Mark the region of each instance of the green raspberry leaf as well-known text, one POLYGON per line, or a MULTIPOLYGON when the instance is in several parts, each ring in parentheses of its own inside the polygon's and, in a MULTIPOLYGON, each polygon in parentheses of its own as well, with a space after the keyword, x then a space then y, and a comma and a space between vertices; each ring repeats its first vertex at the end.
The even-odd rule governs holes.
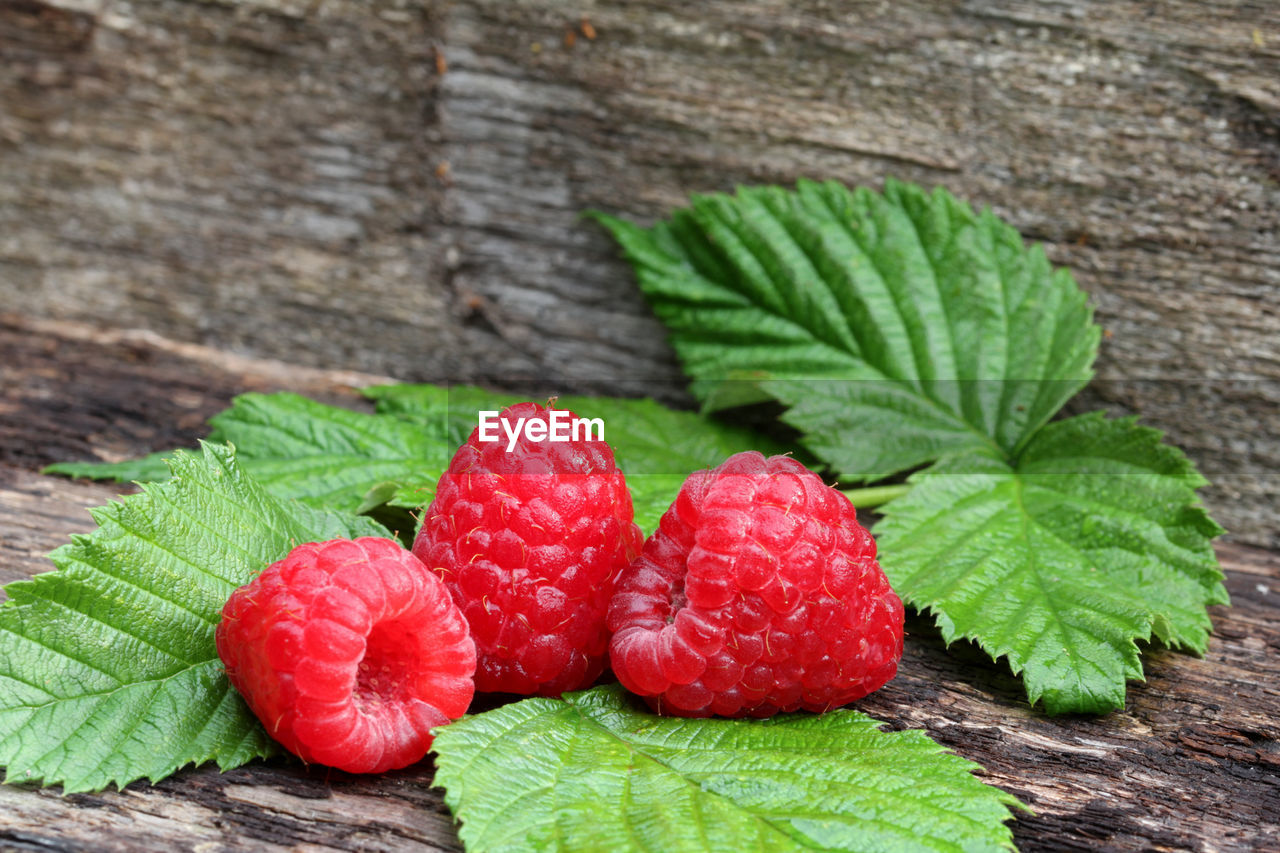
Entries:
POLYGON ((557 405, 572 410, 581 417, 602 419, 606 426, 605 437, 613 449, 617 463, 626 475, 632 496, 636 522, 647 535, 656 529, 660 519, 675 499, 685 479, 694 471, 717 466, 730 456, 741 451, 756 450, 768 456, 786 452, 787 447, 747 427, 731 424, 695 413, 673 410, 649 399, 597 398, 566 396, 559 398, 557 405))
POLYGON ((627 483, 632 499, 635 523, 639 526, 646 537, 652 534, 657 528, 662 517, 673 504, 687 476, 674 474, 640 474, 627 476, 627 483))
POLYGON ((424 429, 421 424, 328 406, 293 393, 247 394, 237 397, 232 407, 209 420, 218 437, 235 445, 249 472, 272 494, 312 505, 355 512, 372 488, 393 480, 402 491, 419 495, 419 503, 430 502, 436 481, 453 453, 442 430, 424 429))
POLYGON ((373 401, 378 415, 388 415, 425 425, 432 433, 446 436, 451 448, 455 449, 465 441, 477 424, 477 412, 481 409, 501 409, 527 398, 467 385, 439 385, 420 383, 398 383, 361 388, 362 395, 373 401))
MULTIPOLYGON (((140 458, 112 463, 86 462, 64 462, 51 464, 42 469, 42 473, 63 475, 68 477, 125 483, 134 482, 156 482, 168 479, 170 472, 167 460, 173 455, 171 451, 160 451, 140 458)), ((210 436, 210 440, 216 441, 216 437, 210 436)))
MULTIPOLYGON (((212 418, 209 440, 234 444, 241 465, 272 494, 312 505, 354 512, 364 507, 370 491, 378 487, 383 495, 403 495, 402 505, 415 507, 430 501, 438 478, 457 445, 449 443, 445 426, 363 413, 323 404, 292 393, 252 394, 238 396, 231 407, 212 418)), ((122 481, 161 481, 169 475, 162 461, 172 454, 166 451, 125 463, 60 463, 46 467, 46 473, 122 481)))
POLYGON ((224 770, 276 752, 276 746, 228 682, 215 648, 214 632, 228 595, 301 542, 388 533, 370 520, 305 507, 277 499, 244 474, 230 449, 206 444, 201 455, 181 451, 173 458, 171 479, 91 512, 100 529, 52 552, 56 570, 7 585, 0 609, 0 760, 9 783, 62 784, 66 792, 97 790, 143 778, 158 781, 186 764, 216 761, 224 770))
POLYGON ((979 449, 996 450, 1010 458, 1090 378, 1100 336, 1085 297, 1066 270, 1053 270, 1040 247, 1026 248, 1018 232, 987 211, 979 213, 941 189, 928 193, 917 186, 889 180, 883 192, 802 181, 794 192, 775 187, 741 188, 736 195, 693 196, 690 206, 647 230, 610 216, 596 215, 622 246, 654 311, 669 326, 671 342, 708 406, 749 399, 764 394, 790 406, 783 419, 801 431, 806 446, 848 479, 877 479, 939 459, 945 453, 979 449))
MULTIPOLYGON (((492 392, 477 387, 398 384, 364 388, 364 394, 375 401, 378 414, 367 414, 327 405, 290 393, 242 395, 225 411, 212 418, 211 440, 231 442, 243 467, 272 494, 311 505, 353 512, 374 512, 382 505, 413 510, 430 503, 437 482, 456 450, 476 426, 479 410, 499 410, 529 397, 492 392)), ((690 471, 715 466, 737 451, 756 449, 768 455, 786 452, 785 446, 747 427, 671 409, 649 399, 562 396, 556 405, 605 422, 605 434, 632 489, 638 525, 651 533, 690 471)), ((47 473, 123 481, 159 481, 167 478, 166 452, 121 463, 58 463, 45 469, 47 473)))
MULTIPOLYGON (((785 446, 747 427, 688 412, 674 410, 648 399, 571 396, 558 396, 556 407, 571 410, 580 417, 602 419, 605 438, 613 449, 617 463, 626 475, 633 499, 637 522, 647 534, 655 529, 662 514, 671 505, 689 472, 718 465, 736 452, 755 449, 769 455, 786 452, 785 446)), ((529 397, 495 393, 470 386, 454 386, 448 389, 430 385, 387 385, 365 389, 364 393, 375 400, 378 412, 431 424, 445 423, 451 439, 461 444, 476 426, 478 410, 499 410, 529 397)))
POLYGON ((535 697, 462 720, 436 730, 436 784, 446 788, 445 800, 461 824, 460 833, 468 851, 663 851, 826 850, 872 851, 1013 849, 1008 821, 1018 800, 971 775, 978 766, 947 751, 919 731, 881 732, 881 722, 855 711, 785 715, 762 721, 661 717, 637 710, 621 688, 615 685, 563 696, 563 701, 535 697))
POLYGON ((1228 603, 1222 575, 1210 543, 1222 531, 1197 502, 1195 490, 1206 483, 1181 451, 1160 442, 1161 434, 1128 418, 1109 420, 1097 412, 1049 424, 1031 440, 1015 466, 980 452, 948 459, 912 476, 910 493, 886 505, 876 531, 882 567, 905 602, 934 614, 947 643, 959 638, 974 640, 993 658, 1006 657, 1013 672, 1022 674, 1030 703, 1042 700, 1048 713, 1103 712, 1123 707, 1126 680, 1143 678, 1137 641, 1155 637, 1168 645, 1204 654, 1211 626, 1205 606, 1228 603))

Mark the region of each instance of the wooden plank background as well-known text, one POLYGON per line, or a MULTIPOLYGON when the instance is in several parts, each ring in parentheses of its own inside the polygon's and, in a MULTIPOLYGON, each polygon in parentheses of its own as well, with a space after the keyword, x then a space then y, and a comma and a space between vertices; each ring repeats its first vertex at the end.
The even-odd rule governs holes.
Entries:
POLYGON ((3 0, 0 4, 0 305, 42 317, 152 330, 169 338, 314 366, 365 370, 410 379, 511 381, 545 376, 588 391, 626 377, 676 381, 678 367, 609 238, 579 217, 590 206, 650 219, 697 192, 809 176, 877 186, 887 174, 949 189, 1002 215, 1074 272, 1092 296, 1107 335, 1089 404, 1138 411, 1189 450, 1213 482, 1206 499, 1240 541, 1280 548, 1280 4, 1269 2, 1086 0, 628 2, 344 0, 3 0))
MULTIPOLYGON (((1279 562, 1280 532, 1280 6, 1272 2, 1054 0, 635 2, 338 0, 0 0, 0 582, 47 568, 43 553, 92 525, 83 508, 107 500, 113 488, 38 476, 39 466, 58 459, 115 459, 191 441, 237 391, 288 389, 359 407, 351 388, 385 377, 515 384, 533 377, 585 392, 640 378, 678 388, 679 369, 610 240, 579 217, 590 206, 649 220, 695 193, 808 176, 877 186, 888 175, 947 188, 997 212, 1077 274, 1106 330, 1097 380, 1071 408, 1110 407, 1167 430, 1214 482, 1204 497, 1231 533, 1220 548, 1235 606, 1214 609, 1215 637, 1204 660, 1156 650, 1124 713, 1053 721, 1027 709, 1016 680, 966 647, 946 652, 928 624, 915 620, 901 677, 859 707, 929 734, 988 767, 988 776, 1037 807, 1014 826, 1022 849, 1273 849, 1280 824, 1279 562)), ((371 781, 277 762, 231 772, 187 771, 159 785, 72 797, 0 787, 0 847, 454 849, 457 843, 426 766, 371 781)))

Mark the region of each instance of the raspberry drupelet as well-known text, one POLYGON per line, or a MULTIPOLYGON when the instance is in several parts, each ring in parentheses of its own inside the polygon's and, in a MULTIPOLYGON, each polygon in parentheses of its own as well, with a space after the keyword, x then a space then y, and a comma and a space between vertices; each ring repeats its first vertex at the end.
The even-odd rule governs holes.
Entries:
MULTIPOLYGON (((506 439, 481 442, 478 427, 458 450, 440 481, 413 548, 415 554, 441 577, 469 623, 477 650, 477 691, 551 696, 590 685, 602 672, 607 654, 606 612, 618 576, 640 550, 642 536, 633 521, 633 509, 623 473, 617 468, 610 446, 602 440, 532 441, 524 433, 509 453, 506 439)), ((508 407, 498 417, 514 425, 522 418, 550 422, 551 409, 529 402, 508 407)))
POLYGON ((736 454, 716 468, 692 474, 616 590, 609 614, 612 667, 625 687, 642 696, 658 712, 687 716, 764 716, 801 709, 820 712, 849 703, 883 686, 894 676, 903 648, 903 606, 877 563, 874 539, 859 523, 848 499, 792 458, 747 452, 736 454))

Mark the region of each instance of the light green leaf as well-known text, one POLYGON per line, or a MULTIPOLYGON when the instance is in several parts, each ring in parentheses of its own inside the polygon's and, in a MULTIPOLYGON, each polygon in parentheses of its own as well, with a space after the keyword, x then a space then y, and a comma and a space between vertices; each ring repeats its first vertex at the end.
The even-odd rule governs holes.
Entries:
POLYGON ((362 395, 374 402, 377 413, 381 415, 392 415, 427 426, 431 433, 445 435, 451 446, 455 449, 465 441, 477 424, 477 412, 481 409, 499 409, 527 399, 516 395, 495 392, 469 385, 437 385, 421 383, 398 383, 361 388, 362 395))
POLYGON ((882 507, 885 516, 876 529, 881 563, 895 589, 908 604, 933 612, 947 642, 960 638, 974 640, 994 658, 1006 657, 1014 673, 1022 674, 1031 703, 1042 699, 1048 713, 1103 712, 1124 706, 1125 680, 1143 678, 1136 640, 1154 636, 1168 645, 1204 653, 1211 625, 1204 607, 1229 600, 1210 541, 1223 530, 1200 508, 1194 491, 1205 483, 1180 450, 1160 443, 1160 433, 1128 418, 1109 421, 1096 413, 1049 424, 1024 449, 1016 468, 999 459, 976 453, 945 460, 911 478, 912 491, 882 507))
MULTIPOLYGON (((232 407, 211 419, 214 437, 234 444, 241 463, 270 493, 309 504, 357 512, 372 512, 383 505, 414 510, 432 501, 436 483, 457 448, 475 428, 479 410, 499 410, 529 397, 487 391, 477 387, 404 384, 371 387, 363 392, 376 402, 378 414, 366 414, 326 405, 292 394, 247 394, 236 398, 232 407)), ((600 418, 620 468, 629 476, 639 524, 647 533, 653 530, 690 472, 715 465, 740 450, 755 449, 771 455, 788 449, 749 428, 666 407, 649 399, 561 396, 556 404, 587 418, 600 418)), ((50 472, 99 478, 161 479, 155 461, 165 453, 126 463, 64 463, 49 467, 50 472)))
POLYGON ((947 751, 919 731, 881 732, 880 722, 855 711, 785 715, 762 721, 661 717, 638 710, 617 685, 565 695, 562 700, 529 699, 453 723, 436 731, 436 784, 446 788, 445 800, 461 823, 460 834, 470 853, 489 851, 743 851, 747 850, 966 851, 1013 849, 1007 821, 1018 800, 971 775, 978 766, 947 751))
MULTIPOLYGON (((168 479, 170 472, 167 461, 172 455, 172 450, 155 453, 136 459, 110 463, 88 462, 63 462, 51 464, 42 469, 43 474, 55 474, 76 478, 111 481, 123 483, 136 482, 154 482, 168 479)), ((217 441, 216 437, 210 436, 209 441, 217 441)))
POLYGON ((228 595, 301 542, 387 533, 371 521, 308 508, 273 498, 244 474, 229 448, 206 445, 201 455, 179 452, 173 459, 171 480, 91 511, 100 528, 51 553, 56 570, 5 586, 6 600, 0 607, 0 765, 6 766, 6 782, 62 784, 67 792, 101 789, 143 778, 158 780, 187 764, 217 761, 223 770, 275 752, 275 745, 228 683, 214 645, 214 631, 228 595))
POLYGON ((249 472, 273 494, 314 505, 352 511, 361 506, 369 490, 388 481, 395 481, 402 493, 416 495, 417 505, 428 503, 434 494, 435 482, 455 450, 441 431, 399 419, 378 416, 325 405, 295 394, 281 393, 269 395, 247 394, 236 398, 232 407, 209 421, 219 435, 237 447, 249 472))
MULTIPOLYGON (((582 418, 598 418, 604 423, 604 437, 613 449, 617 463, 627 476, 636 512, 636 521, 647 533, 656 528, 660 516, 670 506, 686 477, 694 471, 716 466, 735 453, 755 449, 769 455, 786 452, 788 448, 751 429, 694 413, 674 410, 649 399, 594 397, 566 395, 557 397, 557 407, 571 410, 582 418)), ((464 442, 477 424, 477 411, 499 409, 530 398, 491 392, 470 386, 453 386, 448 389, 430 385, 391 385, 366 388, 364 393, 375 400, 379 412, 432 424, 447 423, 451 439, 464 442)))
POLYGON ((1039 247, 1025 248, 1019 233, 986 211, 979 214, 941 189, 933 192, 890 180, 882 193, 802 180, 794 193, 775 187, 741 188, 736 195, 694 196, 689 207, 648 229, 599 214, 633 263, 646 298, 670 330, 670 339, 698 393, 711 404, 765 393, 791 407, 783 419, 803 432, 806 445, 848 479, 878 479, 962 450, 995 449, 1010 458, 1089 379, 1100 336, 1085 297, 1065 270, 1053 270, 1039 247), (726 394, 724 381, 751 386, 726 394))
MULTIPOLYGON (((325 405, 293 394, 249 394, 238 397, 231 408, 211 419, 214 437, 235 444, 242 465, 273 494, 312 504, 369 513, 384 505, 415 510, 431 501, 436 482, 454 452, 476 426, 478 410, 497 410, 529 398, 462 385, 398 384, 363 389, 376 403, 378 414, 370 415, 325 405)), ((562 396, 556 405, 605 422, 605 435, 631 484, 638 525, 650 533, 676 495, 685 477, 694 470, 714 466, 740 450, 757 449, 767 454, 787 452, 781 444, 746 427, 668 408, 651 400, 562 396)), ((127 463, 61 463, 48 467, 48 472, 99 479, 161 480, 168 475, 162 461, 168 452, 127 463)))
MULTIPOLYGON (((278 497, 295 499, 311 505, 354 511, 366 506, 372 489, 401 506, 416 507, 431 501, 437 479, 457 446, 448 439, 445 424, 366 414, 323 404, 292 393, 252 394, 238 396, 230 408, 211 418, 210 441, 228 442, 236 446, 238 459, 257 481, 278 497)), ((160 481, 169 476, 162 460, 172 454, 164 451, 129 463, 60 463, 47 467, 45 472, 97 479, 160 481)))
POLYGON ((652 534, 657 528, 662 517, 674 502, 687 476, 676 474, 639 474, 627 476, 627 484, 632 497, 635 523, 640 527, 646 537, 652 534))

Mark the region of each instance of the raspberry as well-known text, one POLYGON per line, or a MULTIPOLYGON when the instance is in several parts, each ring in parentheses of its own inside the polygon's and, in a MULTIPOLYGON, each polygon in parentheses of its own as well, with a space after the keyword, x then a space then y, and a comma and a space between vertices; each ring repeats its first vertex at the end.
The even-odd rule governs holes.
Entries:
MULTIPOLYGON (((506 440, 480 441, 478 427, 456 453, 439 484, 413 548, 422 562, 440 575, 468 621, 477 649, 477 691, 552 696, 591 684, 603 671, 609 639, 604 620, 617 576, 639 552, 643 536, 633 522, 633 509, 623 473, 616 467, 611 448, 604 440, 532 441, 524 436, 508 453, 506 440)), ((498 418, 514 426, 523 418, 551 423, 551 410, 530 402, 509 406, 498 418)))
POLYGON ((410 765, 425 756, 432 742, 430 729, 464 714, 474 693, 475 650, 463 618, 441 583, 413 555, 391 540, 369 537, 300 545, 229 598, 216 631, 217 648, 232 683, 275 739, 304 760, 354 772, 378 772, 410 765))
POLYGON ((660 712, 686 716, 763 716, 800 709, 821 712, 856 700, 886 684, 895 674, 903 647, 903 607, 875 560, 875 541, 859 523, 848 499, 792 458, 746 452, 734 455, 716 468, 691 474, 636 561, 624 575, 610 607, 611 663, 621 683, 660 712))

